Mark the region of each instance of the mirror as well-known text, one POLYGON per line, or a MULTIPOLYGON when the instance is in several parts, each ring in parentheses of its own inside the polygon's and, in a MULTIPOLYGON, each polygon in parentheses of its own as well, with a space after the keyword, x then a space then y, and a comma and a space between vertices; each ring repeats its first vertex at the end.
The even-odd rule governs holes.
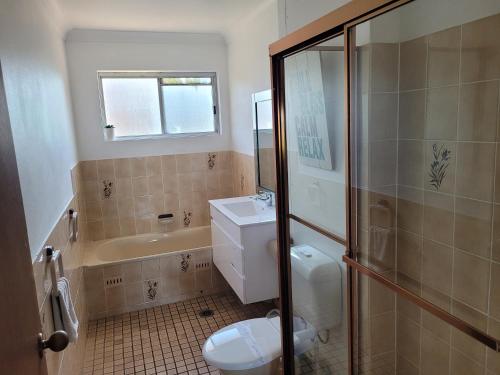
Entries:
POLYGON ((273 138, 272 115, 272 99, 271 90, 266 90, 252 94, 253 108, 253 121, 255 156, 256 182, 257 190, 266 190, 275 192, 276 188, 274 142, 273 138))

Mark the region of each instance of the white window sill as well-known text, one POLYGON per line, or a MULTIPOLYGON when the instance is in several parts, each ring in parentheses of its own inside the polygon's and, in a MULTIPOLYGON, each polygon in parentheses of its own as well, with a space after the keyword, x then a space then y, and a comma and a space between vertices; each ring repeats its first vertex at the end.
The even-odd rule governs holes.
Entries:
POLYGON ((194 133, 172 134, 151 135, 137 136, 126 136, 116 137, 113 139, 103 141, 107 142, 124 142, 131 141, 160 140, 171 139, 188 138, 209 137, 218 136, 221 134, 217 132, 209 132, 205 133, 194 133))

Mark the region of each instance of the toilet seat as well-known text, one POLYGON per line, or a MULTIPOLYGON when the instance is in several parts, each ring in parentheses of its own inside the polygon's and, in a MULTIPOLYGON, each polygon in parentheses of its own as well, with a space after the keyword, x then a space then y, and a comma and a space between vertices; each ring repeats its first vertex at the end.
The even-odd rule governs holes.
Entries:
POLYGON ((203 346, 203 355, 207 363, 220 369, 225 370, 246 370, 256 368, 269 363, 281 355, 281 349, 280 324, 279 317, 269 318, 260 318, 241 321, 230 325, 219 330, 210 336, 205 342, 203 346))

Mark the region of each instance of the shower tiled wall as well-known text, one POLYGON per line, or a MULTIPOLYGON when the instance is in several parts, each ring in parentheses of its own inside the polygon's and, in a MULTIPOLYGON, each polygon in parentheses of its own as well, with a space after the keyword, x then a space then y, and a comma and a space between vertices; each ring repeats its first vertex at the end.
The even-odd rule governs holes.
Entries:
POLYGON ((84 161, 79 163, 75 178, 77 190, 81 192, 83 217, 90 240, 97 240, 137 234, 179 229, 179 228, 209 225, 209 213, 208 200, 243 195, 255 194, 253 157, 231 151, 214 152, 143 157, 84 161), (171 212, 174 216, 174 222, 165 228, 157 223, 157 215, 171 212))
MULTIPOLYGON (((76 195, 62 214, 60 219, 48 237, 45 246, 51 245, 57 250, 61 250, 65 275, 70 282, 72 299, 80 325, 79 330, 79 337, 77 342, 70 344, 64 351, 56 353, 49 350, 45 351, 49 375, 78 374, 83 363, 88 321, 86 296, 83 279, 83 270, 82 266, 84 233, 80 231, 80 236, 76 242, 70 241, 69 236, 69 224, 67 212, 70 208, 79 211, 78 198, 76 195)), ((51 300, 51 288, 50 269, 42 249, 33 262, 33 267, 39 310, 43 333, 47 339, 55 331, 53 320, 51 300)))
MULTIPOLYGON (((363 140, 358 152, 360 197, 361 251, 364 261, 399 284, 493 336, 500 337, 500 223, 500 155, 499 151, 500 43, 500 14, 397 44, 370 44, 358 50, 358 67, 361 79, 358 83, 359 138, 363 140)), ((394 332, 390 330, 396 350, 395 372, 414 374, 496 374, 500 372, 500 355, 401 298, 380 295, 380 290, 374 297, 387 303, 386 310, 393 315, 395 305, 394 332)), ((373 308, 364 314, 373 317, 373 308)))

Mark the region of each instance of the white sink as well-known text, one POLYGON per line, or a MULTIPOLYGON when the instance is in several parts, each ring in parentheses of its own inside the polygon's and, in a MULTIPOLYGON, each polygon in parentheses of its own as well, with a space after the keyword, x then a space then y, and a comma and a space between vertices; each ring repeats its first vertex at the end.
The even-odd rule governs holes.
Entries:
POLYGON ((244 196, 246 197, 241 197, 213 200, 209 201, 210 205, 215 208, 237 225, 242 226, 272 222, 276 221, 275 206, 266 206, 265 202, 260 201, 251 196, 244 196))
POLYGON ((227 203, 222 205, 233 213, 239 217, 257 216, 260 211, 264 211, 266 209, 262 205, 258 205, 256 202, 248 201, 243 201, 245 202, 241 202, 227 203))

